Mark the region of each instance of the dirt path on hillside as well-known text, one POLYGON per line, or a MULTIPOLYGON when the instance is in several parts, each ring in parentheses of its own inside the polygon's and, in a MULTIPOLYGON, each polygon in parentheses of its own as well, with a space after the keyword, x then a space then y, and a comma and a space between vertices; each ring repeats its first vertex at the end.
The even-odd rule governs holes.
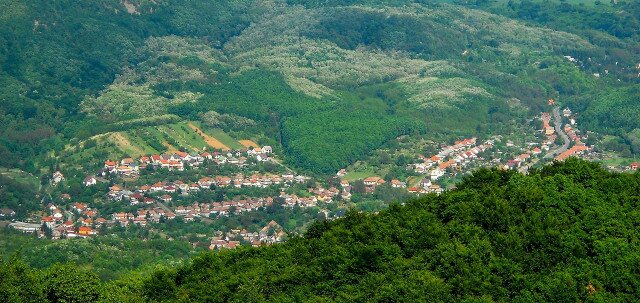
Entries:
POLYGON ((210 136, 205 133, 195 125, 193 123, 189 123, 188 126, 194 130, 197 134, 201 136, 208 145, 216 149, 218 149, 226 151, 231 150, 231 149, 220 141, 210 136))

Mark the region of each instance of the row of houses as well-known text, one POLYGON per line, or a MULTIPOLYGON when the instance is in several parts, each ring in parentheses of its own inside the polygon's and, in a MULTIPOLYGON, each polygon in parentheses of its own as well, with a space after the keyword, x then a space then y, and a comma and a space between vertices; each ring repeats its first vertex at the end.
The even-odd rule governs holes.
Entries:
POLYGON ((506 169, 516 169, 521 167, 527 163, 528 163, 534 158, 542 153, 542 149, 538 148, 540 147, 536 147, 527 152, 522 153, 514 158, 507 161, 503 168, 506 169))
POLYGON ((219 236, 212 237, 209 249, 213 250, 234 249, 241 245, 242 241, 250 243, 253 247, 257 247, 265 245, 270 245, 283 242, 286 235, 282 227, 276 222, 272 220, 259 231, 257 232, 249 232, 245 229, 239 230, 232 230, 228 233, 218 232, 219 236))
POLYGON ((149 193, 159 193, 172 194, 178 191, 185 195, 202 190, 209 190, 213 187, 233 187, 237 188, 250 187, 265 188, 274 185, 290 185, 296 183, 305 183, 310 178, 300 175, 296 176, 289 173, 280 175, 268 175, 254 174, 247 177, 243 174, 238 174, 232 177, 226 176, 205 177, 201 178, 196 182, 190 183, 179 180, 171 182, 165 181, 160 181, 150 185, 146 184, 139 187, 129 190, 117 185, 110 187, 107 195, 113 200, 121 200, 126 199, 130 201, 133 205, 141 203, 150 204, 155 202, 150 198, 143 195, 149 193))
POLYGON ((476 145, 477 139, 475 138, 465 139, 466 140, 457 141, 454 145, 444 147, 438 154, 428 158, 423 156, 420 158, 422 162, 414 164, 413 168, 416 173, 423 174, 428 174, 433 181, 437 180, 445 175, 447 171, 457 171, 461 170, 475 159, 477 159, 479 154, 493 147, 495 142, 492 140, 488 140, 479 145, 476 145))
POLYGON ((104 163, 104 169, 101 174, 112 173, 122 175, 129 176, 138 174, 141 169, 145 169, 150 165, 156 168, 163 168, 172 171, 183 171, 186 166, 195 168, 200 166, 207 160, 211 161, 219 165, 226 164, 241 166, 245 165, 249 157, 254 159, 259 162, 266 162, 271 160, 270 155, 273 149, 269 146, 265 146, 261 149, 242 150, 225 152, 215 152, 211 153, 207 152, 197 153, 177 152, 161 154, 156 154, 148 156, 142 156, 136 159, 129 157, 117 161, 107 160, 104 163), (259 150, 262 152, 255 152, 259 150))

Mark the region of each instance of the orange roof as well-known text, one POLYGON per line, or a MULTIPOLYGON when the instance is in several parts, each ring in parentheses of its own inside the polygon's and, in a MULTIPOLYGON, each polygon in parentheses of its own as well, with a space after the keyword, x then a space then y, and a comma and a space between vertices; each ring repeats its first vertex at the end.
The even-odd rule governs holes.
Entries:
POLYGON ((364 182, 379 182, 380 179, 381 181, 381 178, 376 176, 372 176, 374 177, 371 177, 364 179, 364 182))
POLYGON ((583 145, 575 145, 573 147, 557 156, 555 159, 559 161, 562 161, 576 153, 580 152, 581 151, 588 150, 588 147, 587 147, 583 145))

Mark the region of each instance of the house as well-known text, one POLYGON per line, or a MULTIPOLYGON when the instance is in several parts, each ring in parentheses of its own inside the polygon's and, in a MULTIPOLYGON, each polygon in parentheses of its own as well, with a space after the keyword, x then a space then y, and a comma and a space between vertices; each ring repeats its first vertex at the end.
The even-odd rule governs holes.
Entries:
POLYGON ((166 194, 162 196, 161 199, 164 202, 170 202, 172 201, 172 197, 169 195, 166 194))
POLYGON ((3 208, 1 209, 0 210, 0 217, 12 217, 16 215, 15 211, 9 208, 3 208))
POLYGON ((213 155, 212 154, 207 152, 204 152, 199 155, 204 159, 212 160, 213 159, 213 155))
POLYGON ((629 167, 630 170, 636 170, 640 167, 640 163, 636 162, 632 163, 629 167))
POLYGON ((443 176, 444 174, 444 170, 443 170, 439 167, 438 167, 434 169, 430 172, 430 177, 432 180, 436 180, 443 176))
POLYGON ((88 176, 84 179, 83 183, 84 185, 88 187, 88 186, 92 186, 98 183, 96 177, 92 176, 88 176))
POLYGON ((341 180, 340 184, 341 186, 341 187, 345 188, 350 186, 350 185, 349 181, 345 180, 341 180))
POLYGON ((116 162, 110 160, 106 160, 105 163, 104 168, 108 171, 112 171, 116 168, 117 164, 116 162))
POLYGON ((78 230, 78 235, 86 237, 95 235, 98 233, 91 228, 92 227, 84 226, 80 226, 78 230))
POLYGON ((150 190, 154 192, 164 191, 164 183, 162 182, 158 182, 152 185, 151 184, 150 190))
POLYGON ((270 154, 273 153, 273 148, 270 146, 266 146, 262 147, 262 152, 266 154, 270 154))
POLYGON ((377 186, 377 185, 385 183, 385 182, 382 178, 375 176, 374 177, 370 177, 365 179, 364 181, 364 185, 367 186, 377 186))
POLYGON ((428 189, 432 184, 431 180, 429 178, 425 178, 420 181, 419 186, 425 189, 428 189))
POLYGON ((72 207, 75 211, 80 212, 81 212, 87 209, 87 205, 83 203, 74 203, 72 207))
POLYGON ((41 224, 46 226, 49 228, 53 229, 55 226, 55 218, 51 216, 47 216, 49 217, 43 217, 41 220, 41 224))
POLYGON ((269 161, 270 158, 269 157, 266 153, 261 153, 256 156, 256 160, 260 162, 264 162, 269 161))
POLYGON ((394 180, 391 180, 391 186, 394 188, 404 188, 406 187, 406 183, 396 179, 392 179, 394 180))
POLYGON ((565 108, 563 111, 563 116, 566 117, 570 117, 572 113, 572 112, 569 108, 565 108))
POLYGON ((54 185, 55 185, 65 180, 65 178, 63 174, 59 171, 56 171, 53 175, 52 177, 52 181, 54 185))

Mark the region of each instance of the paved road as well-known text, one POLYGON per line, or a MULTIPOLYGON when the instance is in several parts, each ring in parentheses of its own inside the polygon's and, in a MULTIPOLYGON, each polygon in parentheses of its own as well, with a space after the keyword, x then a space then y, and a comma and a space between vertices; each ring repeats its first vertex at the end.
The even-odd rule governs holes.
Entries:
POLYGON ((559 147, 554 150, 549 151, 543 158, 551 158, 564 152, 568 149, 570 144, 570 140, 567 134, 563 131, 562 126, 562 119, 561 119, 559 107, 555 107, 553 110, 555 132, 560 135, 564 141, 563 145, 559 147))

